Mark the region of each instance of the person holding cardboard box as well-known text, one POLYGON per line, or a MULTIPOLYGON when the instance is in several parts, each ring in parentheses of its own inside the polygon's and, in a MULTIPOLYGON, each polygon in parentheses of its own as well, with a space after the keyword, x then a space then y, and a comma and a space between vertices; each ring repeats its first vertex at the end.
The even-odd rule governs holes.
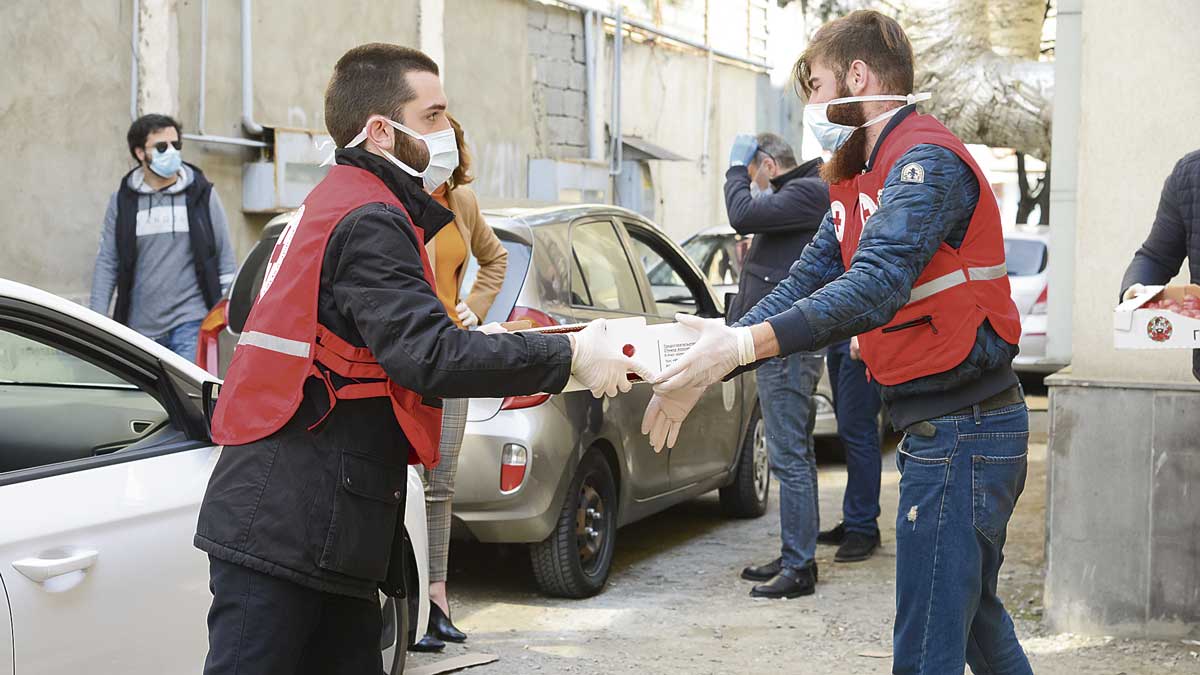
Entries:
POLYGON ((896 21, 877 12, 861 9, 819 28, 795 67, 798 83, 808 96, 805 121, 831 155, 821 174, 830 181, 831 205, 814 240, 784 280, 732 327, 719 320, 687 319, 701 333, 694 347, 657 378, 651 427, 680 425, 701 391, 736 370, 778 355, 811 351, 858 334, 862 357, 889 407, 893 424, 906 431, 897 460, 902 473, 897 524, 896 610, 893 673, 961 673, 969 662, 974 673, 1023 674, 1033 673, 996 589, 1008 522, 1025 482, 1029 413, 1012 366, 1021 329, 1017 310, 1010 297, 999 208, 982 172, 963 143, 933 117, 915 112, 914 78, 912 45, 896 21))
POLYGON ((408 463, 437 466, 442 398, 494 397, 562 391, 571 377, 598 397, 629 390, 628 372, 653 377, 609 339, 601 320, 570 336, 464 331, 455 326, 439 298, 424 243, 453 220, 453 214, 430 196, 457 167, 456 148, 437 65, 421 51, 377 42, 352 49, 338 61, 325 95, 325 124, 337 145, 336 164, 313 190, 280 237, 225 380, 213 417, 212 440, 224 445, 201 506, 194 544, 209 555, 212 594, 206 674, 381 673, 379 590, 394 596, 404 595, 403 526, 408 463))
MULTIPOLYGON (((1121 300, 1128 300, 1140 294, 1146 286, 1165 285, 1180 271, 1184 258, 1188 258, 1190 279, 1193 284, 1200 283, 1200 237, 1195 236, 1200 222, 1200 151, 1194 151, 1184 156, 1176 165, 1164 184, 1154 222, 1144 243, 1135 254, 1124 275, 1121 286, 1121 300)), ((1200 350, 1193 350, 1193 376, 1200 381, 1200 350)))

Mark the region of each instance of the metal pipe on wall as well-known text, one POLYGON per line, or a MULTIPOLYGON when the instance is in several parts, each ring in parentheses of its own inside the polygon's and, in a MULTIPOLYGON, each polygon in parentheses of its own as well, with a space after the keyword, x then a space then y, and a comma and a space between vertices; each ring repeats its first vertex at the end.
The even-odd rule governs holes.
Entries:
POLYGON ((131 75, 131 88, 130 109, 131 121, 137 119, 138 115, 139 60, 138 42, 140 37, 139 27, 140 23, 140 0, 132 0, 132 4, 131 75))
POLYGON ((598 73, 598 57, 597 34, 596 26, 598 18, 594 11, 587 11, 584 16, 585 65, 586 71, 586 119, 588 138, 588 155, 591 160, 601 160, 603 156, 600 137, 601 132, 599 128, 600 102, 597 97, 598 73))
POLYGON ((623 32, 623 9, 619 4, 614 17, 615 24, 614 43, 612 97, 610 155, 612 162, 609 172, 611 176, 619 176, 622 171, 623 150, 621 135, 621 71, 623 32))
POLYGON ((709 146, 710 136, 713 78, 713 54, 710 48, 707 55, 707 62, 704 101, 704 107, 702 113, 702 151, 700 161, 700 169, 702 174, 706 174, 710 160, 709 146))
POLYGON ((252 135, 261 135, 264 131, 263 126, 255 121, 253 117, 254 93, 253 81, 252 36, 252 0, 241 0, 241 45, 242 51, 241 58, 242 80, 242 125, 245 131, 252 135))
POLYGON ((206 65, 208 18, 208 0, 201 0, 200 5, 201 18, 200 23, 200 54, 198 108, 197 130, 201 136, 205 135, 206 93, 206 65))

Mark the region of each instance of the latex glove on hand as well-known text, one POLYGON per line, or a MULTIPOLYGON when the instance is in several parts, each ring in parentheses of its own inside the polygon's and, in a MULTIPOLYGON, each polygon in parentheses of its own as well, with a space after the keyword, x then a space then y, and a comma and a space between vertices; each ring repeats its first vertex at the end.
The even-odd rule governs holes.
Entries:
POLYGON ((852 360, 858 361, 862 360, 860 347, 858 337, 856 335, 850 339, 849 346, 849 353, 852 360))
POLYGON ((459 302, 455 308, 459 322, 466 328, 470 329, 479 325, 479 317, 467 306, 465 302, 459 302))
POLYGON ((1127 288, 1122 297, 1122 301, 1126 301, 1130 300, 1138 295, 1146 292, 1146 288, 1144 285, 1136 283, 1127 288))
POLYGON ((675 444, 682 424, 705 390, 704 386, 663 393, 654 393, 646 409, 641 426, 641 432, 649 437, 650 442, 656 453, 661 453, 664 447, 673 448, 675 444))
POLYGON ((737 367, 752 364, 755 360, 754 341, 749 327, 731 327, 726 325, 723 319, 705 319, 687 314, 675 314, 676 321, 699 332, 699 339, 684 355, 671 366, 663 371, 654 381, 656 393, 661 394, 692 388, 703 388, 720 381, 737 367))
POLYGON ((573 354, 572 365, 572 375, 589 390, 596 399, 605 396, 614 397, 619 393, 628 392, 632 386, 627 377, 627 373, 635 373, 649 383, 656 377, 636 361, 624 355, 621 345, 607 336, 604 319, 595 319, 579 332, 570 334, 573 354))
POLYGON ((729 162, 731 167, 736 166, 748 166, 753 159, 758 149, 758 145, 757 138, 751 134, 739 134, 735 139, 731 149, 729 162))

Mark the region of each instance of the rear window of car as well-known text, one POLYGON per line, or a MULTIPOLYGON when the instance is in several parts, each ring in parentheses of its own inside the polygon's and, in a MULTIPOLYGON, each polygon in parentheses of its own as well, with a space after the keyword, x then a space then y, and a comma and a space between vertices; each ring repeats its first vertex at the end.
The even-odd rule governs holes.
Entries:
MULTIPOLYGON (((505 279, 483 323, 506 321, 516 303, 522 289, 531 258, 531 247, 524 243, 504 238, 504 234, 496 231, 502 245, 508 253, 505 279)), ((463 298, 468 296, 478 274, 479 268, 477 259, 471 256, 464 274, 460 293, 463 298)))
POLYGON ((1047 264, 1048 252, 1046 245, 1041 241, 1026 239, 1005 238, 1005 254, 1008 276, 1031 276, 1039 274, 1045 270, 1047 264))

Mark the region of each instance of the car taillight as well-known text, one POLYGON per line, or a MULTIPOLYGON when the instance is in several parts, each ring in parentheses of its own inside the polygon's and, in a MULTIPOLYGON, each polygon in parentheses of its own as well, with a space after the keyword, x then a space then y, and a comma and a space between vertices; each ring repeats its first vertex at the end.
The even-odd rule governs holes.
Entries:
MULTIPOLYGON (((559 323, 542 311, 528 307, 516 306, 510 313, 508 321, 528 320, 535 327, 545 327, 554 326, 559 323)), ((543 404, 551 398, 549 394, 537 394, 536 395, 512 396, 504 398, 500 410, 515 410, 531 408, 543 404)))
POLYGON ((1039 315, 1043 315, 1047 314, 1048 296, 1048 284, 1038 297, 1029 314, 1039 315))
POLYGON ((227 326, 228 318, 227 314, 228 306, 228 300, 222 299, 212 309, 204 319, 200 326, 197 344, 196 363, 202 368, 214 375, 219 375, 219 360, 218 349, 220 332, 227 326))
POLYGON ((558 325, 558 322, 545 313, 539 310, 527 307, 519 306, 515 306, 508 317, 508 321, 513 321, 526 320, 531 322, 534 327, 548 327, 558 325))
POLYGON ((500 488, 502 492, 507 493, 514 491, 521 485, 524 479, 528 463, 528 451, 525 447, 518 444, 509 443, 504 445, 502 450, 501 463, 500 488))

